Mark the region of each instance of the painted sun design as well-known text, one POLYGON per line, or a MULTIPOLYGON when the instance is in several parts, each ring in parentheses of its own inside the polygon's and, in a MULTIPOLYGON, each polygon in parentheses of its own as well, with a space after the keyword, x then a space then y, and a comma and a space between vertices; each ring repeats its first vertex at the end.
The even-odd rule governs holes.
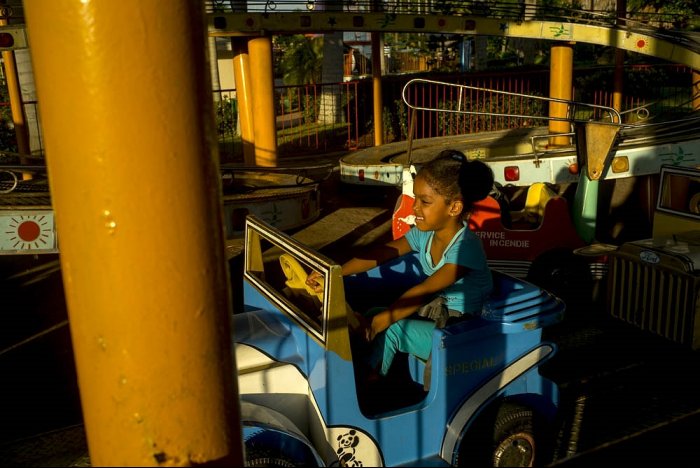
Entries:
POLYGON ((51 247, 51 238, 53 233, 51 220, 46 215, 21 215, 12 217, 7 226, 5 233, 9 242, 14 249, 23 250, 47 248, 51 247))
POLYGON ((649 49, 649 40, 646 39, 641 37, 639 37, 635 40, 634 44, 636 49, 640 51, 645 51, 649 49))

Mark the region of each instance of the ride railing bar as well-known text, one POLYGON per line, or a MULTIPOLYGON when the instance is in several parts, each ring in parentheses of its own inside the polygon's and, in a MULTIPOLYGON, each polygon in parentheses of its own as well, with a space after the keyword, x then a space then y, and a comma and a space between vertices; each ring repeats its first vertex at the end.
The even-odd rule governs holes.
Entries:
MULTIPOLYGON (((413 110, 462 114, 481 115, 499 117, 507 117, 521 119, 551 120, 555 121, 582 122, 589 121, 594 110, 604 111, 608 116, 609 122, 600 122, 620 126, 622 121, 619 111, 611 107, 557 98, 531 95, 510 91, 478 87, 469 85, 451 83, 421 78, 416 78, 408 81, 404 86, 402 92, 402 98, 405 104, 413 110), (567 105, 567 117, 561 117, 543 115, 511 113, 500 111, 494 111, 492 107, 493 100, 489 100, 489 110, 466 110, 467 103, 474 103, 473 94, 468 95, 466 91, 480 93, 488 93, 492 95, 508 96, 548 103, 561 103, 567 105), (456 108, 425 107, 410 101, 410 87, 418 84, 455 90, 454 96, 456 108), (588 109, 584 117, 577 117, 579 108, 588 109)), ((480 105, 477 98, 476 107, 480 105)), ((414 91, 413 95, 418 94, 414 91)))
MULTIPOLYGON (((615 109, 611 107, 579 102, 557 98, 536 96, 510 91, 458 84, 420 78, 416 78, 408 81, 402 89, 402 98, 405 104, 410 110, 409 128, 413 129, 416 111, 425 111, 437 113, 460 114, 494 117, 507 117, 517 119, 526 119, 552 121, 583 122, 590 121, 595 110, 604 111, 608 116, 609 122, 602 121, 599 123, 622 126, 621 114, 615 109), (553 102, 565 104, 567 108, 567 117, 554 117, 546 115, 515 113, 505 112, 494 112, 493 106, 493 99, 489 99, 489 110, 484 107, 479 111, 479 93, 508 97, 513 97, 549 103, 553 102), (427 107, 411 101, 411 96, 421 96, 415 90, 411 93, 411 86, 415 87, 428 86, 428 90, 442 88, 442 94, 444 98, 450 97, 456 108, 427 107), (590 109, 585 117, 577 117, 576 108, 590 109), (474 106, 477 110, 467 110, 468 105, 474 106), (477 99, 473 98, 476 92, 477 99)), ((551 151, 538 151, 537 140, 557 136, 573 136, 574 132, 553 134, 531 137, 530 142, 536 162, 541 155, 552 153, 551 151)), ((448 102, 446 98, 443 102, 448 102)))

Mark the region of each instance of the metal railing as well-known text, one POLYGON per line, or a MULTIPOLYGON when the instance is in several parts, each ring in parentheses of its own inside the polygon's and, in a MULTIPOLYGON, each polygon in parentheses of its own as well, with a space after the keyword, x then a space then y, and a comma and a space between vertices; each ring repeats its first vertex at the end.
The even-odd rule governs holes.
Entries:
MULTIPOLYGON (((446 86, 433 86, 416 96, 421 101, 411 101, 415 106, 424 108, 447 107, 443 112, 419 111, 413 137, 417 139, 537 126, 543 122, 547 112, 544 97, 549 93, 549 75, 547 70, 518 72, 474 73, 443 75, 431 74, 437 80, 450 81, 446 86), (460 114, 448 110, 454 98, 446 90, 455 88, 455 84, 471 93, 468 99, 478 114, 460 114)), ((351 151, 374 145, 372 95, 372 82, 368 78, 344 82, 275 87, 276 113, 278 120, 278 152, 281 157, 351 151)), ((620 115, 628 125, 671 120, 663 116, 666 112, 687 113, 692 111, 692 95, 691 71, 686 67, 664 67, 662 80, 654 77, 662 68, 634 67, 629 73, 650 73, 630 80, 639 89, 646 89, 645 97, 625 94, 620 115)), ((236 89, 216 90, 214 96, 221 159, 223 163, 244 161, 239 127, 236 89)), ((408 107, 403 103, 401 94, 406 83, 415 77, 408 75, 389 75, 382 78, 384 140, 388 143, 408 139, 408 107)), ((40 121, 40 104, 35 101, 25 101, 25 114, 37 116, 27 120, 33 154, 42 155, 44 150, 40 121)), ((603 90, 574 89, 575 100, 590 104, 588 110, 609 109, 612 105, 612 92, 603 90)), ((576 70, 574 75, 591 74, 592 70, 576 70)), ((9 109, 9 103, 0 103, 9 109)), ((2 142, 6 148, 10 142, 2 142)))
MULTIPOLYGON (((417 99, 411 102, 414 107, 429 109, 424 111, 417 110, 414 138, 418 139, 538 126, 549 119, 548 110, 549 75, 547 70, 515 73, 510 72, 433 75, 450 82, 425 88, 413 96, 417 99), (461 88, 469 91, 468 99, 475 112, 471 113, 455 112, 454 103, 459 99, 456 94, 449 94, 448 89, 461 88)), ((278 126, 278 151, 281 157, 341 151, 351 151, 374 145, 372 95, 372 80, 359 79, 346 82, 276 87, 278 126), (328 93, 337 95, 341 111, 336 113, 334 124, 321 118, 323 100, 319 97, 328 93)), ((670 109, 687 113, 692 110, 691 100, 690 71, 685 67, 668 68, 668 74, 674 78, 662 81, 687 81, 687 85, 666 87, 656 79, 647 81, 650 93, 645 97, 624 95, 622 108, 619 112, 612 110, 612 91, 574 89, 575 101, 566 120, 617 119, 627 127, 653 121, 658 113, 670 109)), ((407 82, 414 79, 411 75, 389 75, 382 78, 384 142, 389 143, 408 139, 408 106, 403 102, 402 93, 407 82)), ((229 124, 219 124, 221 145, 224 155, 230 161, 241 161, 240 135, 236 131, 235 114, 229 124)), ((231 99, 235 100, 235 90, 222 90, 215 94, 231 99)), ((577 70, 581 74, 591 73, 591 70, 577 70)), ((462 103, 467 98, 463 92, 462 103)))
MULTIPOLYGON (((608 118, 603 120, 615 125, 621 125, 622 120, 619 112, 612 107, 556 98, 539 96, 495 89, 483 88, 469 85, 450 83, 418 78, 409 80, 403 87, 402 96, 403 102, 411 109, 419 111, 444 112, 448 113, 493 116, 521 119, 565 121, 571 122, 592 120, 597 112, 607 114, 608 118), (502 107, 496 111, 473 109, 474 101, 472 97, 474 93, 482 93, 495 97, 499 102, 504 101, 509 103, 514 99, 518 99, 531 109, 544 108, 540 105, 531 105, 527 101, 534 101, 547 104, 558 103, 566 106, 566 115, 562 117, 551 116, 546 114, 532 112, 528 114, 512 113, 502 107), (411 102, 419 92, 421 86, 432 86, 442 88, 442 94, 449 98, 440 102, 444 107, 434 106, 425 107, 411 102), (411 91, 411 85, 418 89, 411 91), (467 106, 473 107, 469 110, 467 106), (448 103, 445 108, 444 103, 448 103)), ((508 104, 507 109, 511 109, 508 104)))

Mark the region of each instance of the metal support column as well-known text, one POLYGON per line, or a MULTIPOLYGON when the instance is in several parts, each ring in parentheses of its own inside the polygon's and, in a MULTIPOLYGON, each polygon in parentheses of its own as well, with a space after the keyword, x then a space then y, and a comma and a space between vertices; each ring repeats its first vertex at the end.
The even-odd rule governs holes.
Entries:
POLYGON ((41 103, 49 175, 61 253, 61 263, 91 466, 188 466, 200 464, 242 466, 242 446, 235 362, 230 343, 231 299, 224 247, 221 190, 209 70, 206 60, 206 32, 203 6, 200 0, 171 0, 166 10, 159 0, 124 0, 117 2, 58 0, 25 0, 24 5, 38 96, 41 103))
MULTIPOLYGON (((550 82, 550 97, 560 99, 569 100, 573 100, 573 43, 561 43, 551 47, 550 82)), ((569 109, 567 103, 554 102, 550 102, 549 107, 549 116, 553 118, 559 118, 564 119, 569 117, 569 109)), ((571 133, 571 126, 568 121, 560 120, 549 120, 549 131, 552 133, 571 133)), ((571 144, 571 140, 569 136, 558 136, 550 138, 550 144, 554 146, 567 146, 571 144)))
MULTIPOLYGON (((2 51, 2 57, 5 71, 5 75, 10 102, 11 112, 17 143, 18 151, 23 164, 30 162, 22 157, 26 155, 31 155, 31 150, 29 138, 29 131, 27 125, 18 73, 14 51, 12 50, 2 51)), ((0 18, 0 26, 8 25, 7 18, 0 18)), ((32 178, 31 173, 24 173, 22 178, 26 180, 32 178)))
POLYGON ((374 146, 381 146, 384 142, 383 114, 382 91, 382 65, 383 43, 381 33, 377 32, 371 32, 371 39, 372 69, 373 95, 373 109, 374 131, 374 146))
MULTIPOLYGON (((623 90, 624 82, 624 64, 626 53, 625 49, 617 48, 615 51, 614 86, 612 107, 618 111, 622 111, 623 90)), ((616 22, 619 28, 625 28, 626 8, 626 0, 617 0, 617 18, 616 22)))
POLYGON ((233 69, 240 126, 244 159, 245 165, 255 165, 255 150, 254 121, 252 111, 252 104, 253 100, 249 56, 247 46, 247 39, 243 38, 232 38, 233 60, 233 69))
POLYGON ((278 165, 277 155, 276 120, 274 92, 274 84, 271 36, 251 38, 248 42, 249 57, 251 74, 252 108, 252 113, 254 122, 253 127, 255 146, 255 163, 259 166, 273 167, 278 165))
POLYGON ((693 70, 692 73, 692 102, 693 110, 700 110, 700 72, 693 70))

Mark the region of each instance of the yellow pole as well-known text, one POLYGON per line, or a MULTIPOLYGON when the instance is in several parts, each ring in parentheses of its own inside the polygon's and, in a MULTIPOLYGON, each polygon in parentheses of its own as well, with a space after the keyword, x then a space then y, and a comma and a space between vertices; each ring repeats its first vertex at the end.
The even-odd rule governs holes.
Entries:
POLYGON ((238 107, 238 116, 240 123, 244 160, 245 164, 250 165, 255 165, 255 152, 254 121, 252 113, 252 103, 253 101, 249 57, 245 38, 232 38, 233 60, 233 67, 234 79, 236 90, 236 96, 238 107))
POLYGON ((616 49, 615 52, 614 84, 612 107, 618 111, 622 111, 623 90, 624 84, 624 71, 625 49, 616 49))
POLYGON ((692 102, 693 110, 700 110, 700 72, 693 70, 692 73, 692 102))
MULTIPOLYGON (((550 97, 560 99, 569 100, 573 100, 573 43, 559 43, 551 47, 550 80, 550 97)), ((566 118, 568 115, 568 106, 566 103, 550 102, 549 107, 549 116, 555 118, 566 118)), ((567 133, 571 132, 571 126, 570 122, 562 120, 549 120, 549 129, 550 133, 567 133)), ((571 138, 568 136, 550 137, 550 144, 554 146, 567 146, 571 144, 571 138)))
MULTIPOLYGON (((29 160, 23 156, 31 155, 31 149, 29 139, 29 134, 25 116, 24 108, 15 57, 14 50, 2 51, 2 57, 4 65, 7 88, 10 100, 11 113, 17 142, 18 150, 22 163, 29 163, 29 160)), ((0 18, 0 27, 9 24, 6 18, 0 18)), ((31 173, 23 173, 23 179, 27 180, 32 178, 31 173)))
POLYGON ((382 93, 382 72, 381 67, 383 50, 382 37, 380 32, 371 32, 372 75, 373 89, 373 109, 374 131, 374 142, 375 146, 382 146, 384 139, 382 93))
POLYGON ((272 42, 270 36, 252 38, 248 42, 248 46, 251 76, 255 78, 251 80, 252 102, 252 113, 254 121, 253 127, 255 146, 255 165, 273 167, 277 165, 276 117, 274 99, 274 82, 272 58, 272 42))
MULTIPOLYGON (((624 72, 625 50, 619 48, 615 50, 614 86, 612 107, 618 111, 622 111, 623 88, 624 84, 624 72)), ((626 0, 617 0, 617 4, 616 8, 617 14, 616 24, 621 28, 625 28, 626 16, 626 0)))
POLYGON ((209 69, 206 63, 206 29, 201 0, 172 0, 165 11, 160 0, 123 0, 118 2, 59 0, 25 0, 24 5, 38 96, 41 106, 49 175, 61 253, 61 264, 89 451, 92 466, 147 466, 209 464, 243 466, 237 384, 229 337, 231 305, 225 259, 220 187, 209 69))

